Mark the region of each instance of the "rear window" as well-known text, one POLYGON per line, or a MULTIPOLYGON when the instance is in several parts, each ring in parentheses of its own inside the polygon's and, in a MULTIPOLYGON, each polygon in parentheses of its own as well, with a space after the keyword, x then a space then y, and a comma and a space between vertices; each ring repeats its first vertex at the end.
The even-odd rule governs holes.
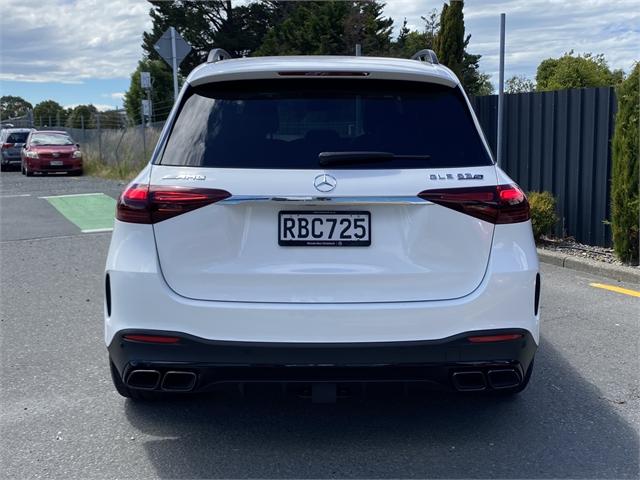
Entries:
POLYGON ((30 142, 31 145, 52 145, 54 146, 71 145, 75 142, 66 134, 55 133, 37 133, 33 134, 30 142))
POLYGON ((14 132, 12 133, 11 133, 7 136, 6 143, 25 143, 28 136, 29 132, 14 132))
POLYGON ((182 104, 159 162, 164 165, 229 168, 290 169, 346 168, 359 169, 464 167, 490 165, 491 161, 476 129, 464 98, 458 89, 426 83, 370 80, 296 79, 220 83, 191 88, 182 104), (321 163, 321 156, 339 157, 334 164, 321 163))

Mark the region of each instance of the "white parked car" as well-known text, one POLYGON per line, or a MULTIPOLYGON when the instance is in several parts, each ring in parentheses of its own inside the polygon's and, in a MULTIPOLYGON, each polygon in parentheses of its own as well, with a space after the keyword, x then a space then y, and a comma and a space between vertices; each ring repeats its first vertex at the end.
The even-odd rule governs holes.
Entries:
POLYGON ((121 195, 106 268, 105 335, 115 387, 125 397, 144 398, 171 391, 204 391, 224 382, 305 382, 328 398, 340 382, 397 381, 431 382, 460 391, 518 392, 528 384, 539 339, 539 272, 526 195, 495 163, 459 80, 427 50, 412 59, 352 57, 283 57, 228 59, 224 52, 213 51, 209 61, 190 73, 158 142, 150 163, 121 195))

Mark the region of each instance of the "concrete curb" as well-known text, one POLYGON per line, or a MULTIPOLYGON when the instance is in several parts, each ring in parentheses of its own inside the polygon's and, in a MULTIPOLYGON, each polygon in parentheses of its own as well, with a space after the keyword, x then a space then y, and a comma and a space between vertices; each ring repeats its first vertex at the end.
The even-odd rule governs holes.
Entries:
POLYGON ((640 283, 640 268, 616 265, 609 264, 590 259, 585 259, 568 255, 558 252, 538 248, 537 251, 540 262, 551 264, 584 272, 608 277, 623 282, 640 283))

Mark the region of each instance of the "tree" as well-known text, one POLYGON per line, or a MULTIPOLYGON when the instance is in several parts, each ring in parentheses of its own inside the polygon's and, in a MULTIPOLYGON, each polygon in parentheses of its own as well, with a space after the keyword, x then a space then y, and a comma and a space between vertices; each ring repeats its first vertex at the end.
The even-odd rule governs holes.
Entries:
POLYGON ((173 79, 172 74, 166 64, 163 60, 152 60, 147 59, 139 61, 137 69, 132 74, 129 90, 125 93, 124 100, 124 106, 126 110, 128 118, 135 124, 142 124, 142 100, 146 98, 146 94, 143 90, 140 83, 140 71, 147 71, 151 73, 152 84, 151 97, 153 110, 152 113, 152 121, 160 121, 166 119, 173 103, 173 79))
POLYGON ((384 55, 390 53, 391 47, 392 19, 382 17, 383 4, 374 0, 368 1, 323 1, 291 2, 287 10, 278 15, 282 20, 277 22, 267 34, 261 47, 257 50, 256 55, 353 55, 357 43, 361 44, 365 55, 384 55))
POLYGON ((293 7, 294 2, 286 2, 264 1, 233 5, 230 0, 218 0, 203 2, 196 2, 185 0, 149 0, 152 6, 150 12, 152 27, 151 32, 144 32, 142 46, 147 58, 154 60, 162 60, 153 46, 161 36, 172 25, 191 46, 192 50, 179 67, 181 73, 185 76, 196 66, 205 61, 209 51, 215 47, 224 48, 236 57, 250 55, 261 46, 266 33, 293 7))
POLYGON ((622 261, 637 264, 639 259, 640 200, 639 193, 639 160, 640 138, 639 128, 640 118, 640 64, 637 62, 630 75, 622 82, 617 91, 618 105, 612 148, 611 222, 614 248, 616 253, 622 261))
POLYGON ((96 122, 95 117, 97 110, 95 106, 91 104, 87 105, 79 105, 73 108, 68 115, 66 122, 66 126, 72 128, 96 128, 96 122))
POLYGON ((425 23, 423 31, 410 30, 407 26, 407 21, 405 18, 396 41, 392 43, 391 51, 392 55, 402 58, 409 58, 418 51, 424 49, 433 49, 435 37, 438 31, 439 23, 437 10, 433 9, 427 16, 420 16, 425 23))
POLYGON ((100 122, 101 128, 112 129, 117 129, 125 127, 127 122, 126 116, 122 110, 107 110, 98 114, 100 118, 100 122))
POLYGON ((433 46, 440 62, 448 67, 457 75, 468 94, 478 96, 494 93, 489 74, 482 74, 479 69, 479 61, 482 55, 471 54, 467 50, 471 35, 465 36, 465 30, 463 9, 464 5, 463 0, 451 0, 450 4, 444 4, 441 12, 438 32, 435 36, 433 46))
POLYGON ((62 126, 65 124, 68 113, 68 111, 58 103, 52 100, 46 100, 37 104, 33 109, 34 121, 35 125, 42 126, 62 126))
POLYGON ((620 70, 612 72, 609 68, 603 54, 594 55, 587 53, 583 55, 574 55, 573 50, 558 58, 550 58, 541 62, 537 69, 536 80, 538 91, 546 91, 563 89, 597 87, 616 85, 622 80, 623 74, 620 70))
POLYGON ((7 95, 0 97, 0 119, 5 120, 12 118, 24 116, 33 108, 31 104, 21 97, 17 96, 7 95))
POLYGON ((435 52, 440 62, 448 67, 460 78, 462 78, 463 62, 466 44, 464 35, 465 31, 463 11, 463 2, 460 0, 451 0, 450 5, 444 4, 441 12, 440 21, 440 28, 434 43, 435 52))
POLYGON ((536 85, 534 81, 530 79, 523 75, 514 75, 508 79, 505 83, 505 93, 510 94, 522 93, 535 91, 536 85))

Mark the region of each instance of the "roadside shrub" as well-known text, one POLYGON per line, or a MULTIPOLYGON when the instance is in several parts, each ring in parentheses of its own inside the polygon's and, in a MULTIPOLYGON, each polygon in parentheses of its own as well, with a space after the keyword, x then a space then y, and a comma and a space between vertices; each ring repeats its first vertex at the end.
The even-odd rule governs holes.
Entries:
POLYGON ((556 208, 556 200, 550 192, 545 191, 543 192, 529 192, 527 195, 530 206, 531 217, 533 229, 534 237, 538 242, 543 235, 551 232, 555 226, 557 221, 556 208))
POLYGON ((640 143, 639 139, 640 105, 640 64, 636 63, 632 72, 617 90, 618 104, 615 129, 612 145, 611 221, 614 249, 617 255, 623 262, 637 264, 639 259, 639 232, 640 212, 639 189, 639 153, 640 143))

